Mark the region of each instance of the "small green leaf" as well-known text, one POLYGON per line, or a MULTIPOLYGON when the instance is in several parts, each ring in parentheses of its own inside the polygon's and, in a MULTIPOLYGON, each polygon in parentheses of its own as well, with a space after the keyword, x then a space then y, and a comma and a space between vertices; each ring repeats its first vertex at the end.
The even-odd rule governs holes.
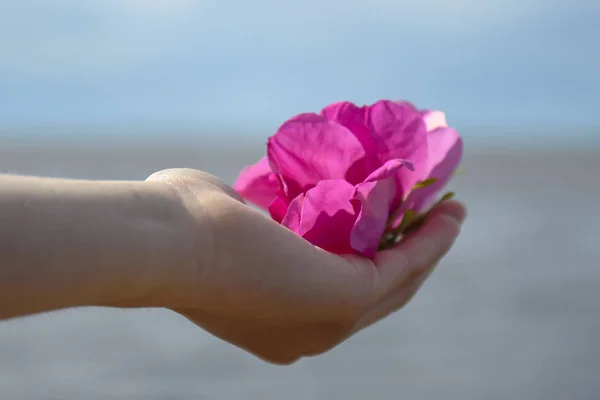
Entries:
POLYGON ((408 226, 406 226, 402 233, 405 235, 409 233, 413 232, 419 228, 422 225, 426 218, 428 214, 417 214, 408 226))
POLYGON ((442 196, 439 201, 434 204, 428 211, 424 213, 418 214, 410 221, 410 224, 403 229, 402 233, 405 234, 412 232, 419 228, 428 217, 431 213, 434 208, 444 201, 451 199, 455 193, 453 192, 449 192, 442 196))
POLYGON ((449 200, 453 198, 455 194, 454 192, 449 192, 445 194, 444 195, 440 200, 439 200, 437 204, 438 204, 444 201, 449 200))
POLYGON ((403 216, 402 220, 400 224, 395 230, 396 233, 400 233, 401 234, 406 228, 410 226, 413 221, 415 217, 415 214, 413 210, 407 209, 409 210, 406 210, 403 216))
MULTIPOLYGON (((423 223, 430 214, 433 209, 442 202, 453 198, 455 194, 454 192, 446 192, 426 213, 415 213, 413 210, 409 209, 405 211, 400 224, 397 228, 393 229, 389 226, 381 239, 378 251, 381 251, 392 247, 397 243, 399 238, 417 230, 423 223)), ((391 224, 397 217, 401 209, 401 206, 391 215, 387 224, 391 224)))
POLYGON ((430 186, 434 184, 437 180, 436 178, 429 178, 416 184, 413 188, 413 190, 430 186))

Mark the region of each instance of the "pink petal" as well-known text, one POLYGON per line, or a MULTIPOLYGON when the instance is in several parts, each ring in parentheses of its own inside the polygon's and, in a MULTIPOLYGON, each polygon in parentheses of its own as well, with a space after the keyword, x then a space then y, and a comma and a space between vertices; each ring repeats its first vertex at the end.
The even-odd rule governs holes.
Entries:
POLYGON ((285 216, 288 210, 289 204, 281 197, 277 197, 269 204, 268 209, 272 219, 280 223, 281 223, 285 216))
POLYGON ((344 101, 333 103, 322 109, 321 114, 328 119, 335 121, 345 126, 351 130, 354 128, 363 129, 367 129, 366 122, 366 113, 367 107, 359 107, 351 102, 344 101))
POLYGON ((241 197, 261 208, 267 209, 270 203, 275 199, 279 184, 276 177, 271 168, 266 157, 263 157, 259 162, 252 166, 244 168, 234 183, 233 188, 239 193, 241 197))
POLYGON ((283 124, 275 135, 268 140, 268 158, 273 169, 280 174, 287 187, 287 196, 292 199, 316 185, 319 181, 328 180, 346 179, 350 181, 354 180, 353 175, 357 175, 355 168, 365 156, 365 151, 356 137, 345 127, 318 114, 302 114, 283 124))
POLYGON ((411 162, 404 160, 389 160, 382 166, 369 175, 365 180, 364 183, 383 180, 393 176, 395 181, 394 190, 392 201, 388 206, 389 209, 395 209, 399 207, 405 199, 407 192, 398 189, 400 186, 399 182, 403 179, 406 179, 406 174, 414 174, 414 168, 411 162))
POLYGON ((335 121, 349 129, 358 139, 367 153, 371 153, 376 151, 376 144, 367 124, 367 114, 368 106, 359 107, 353 103, 345 101, 334 103, 324 108, 320 113, 328 119, 335 121))
POLYGON ((407 200, 407 206, 409 206, 414 210, 420 211, 425 209, 433 201, 440 191, 448 182, 460 164, 463 152, 463 146, 462 139, 454 129, 450 128, 439 128, 429 133, 429 159, 430 163, 429 167, 428 178, 435 178, 436 182, 432 185, 414 190, 407 200))
POLYGON ((410 160, 414 166, 414 173, 405 173, 400 175, 397 180, 399 193, 406 195, 418 181, 426 179, 428 160, 428 138, 426 125, 420 112, 407 102, 395 102, 383 100, 372 105, 368 111, 368 124, 373 134, 378 138, 380 144, 378 155, 382 163, 391 159, 401 159, 410 160))
POLYGON ((360 255, 367 257, 374 257, 379 246, 380 241, 385 230, 390 212, 390 206, 396 194, 396 187, 394 179, 383 179, 385 180, 371 181, 357 185, 355 195, 355 199, 360 202, 360 211, 353 229, 351 233, 350 242, 353 249, 357 251, 360 255))
MULTIPOLYGON (((432 170, 440 169, 435 177, 439 179, 445 179, 450 177, 454 172, 461 160, 463 147, 462 140, 457 131, 451 128, 439 128, 429 133, 429 159, 432 170)), ((434 174, 430 172, 430 177, 434 174)))
POLYGON ((412 172, 414 169, 413 163, 407 160, 394 159, 387 161, 380 167, 371 173, 364 181, 365 183, 380 180, 386 179, 397 174, 401 167, 405 167, 412 172))
POLYGON ((428 133, 438 128, 444 128, 448 127, 446 117, 444 113, 440 111, 424 111, 423 114, 426 124, 428 133))
POLYGON ((322 180, 314 187, 308 190, 305 195, 301 194, 293 200, 282 223, 311 243, 323 249, 336 254, 349 254, 355 252, 350 245, 350 235, 356 220, 356 211, 351 201, 355 190, 354 186, 343 180, 322 180))
POLYGON ((340 102, 332 104, 323 109, 321 113, 328 118, 336 121, 343 125, 353 132, 360 142, 366 152, 364 169, 372 171, 390 159, 405 159, 413 162, 416 173, 411 174, 407 173, 398 177, 399 198, 405 196, 417 181, 423 180, 427 164, 427 128, 423 118, 425 114, 416 109, 411 103, 404 101, 396 101, 383 100, 367 107, 359 107, 349 102, 340 102))
POLYGON ((284 217, 279 222, 294 232, 300 234, 301 228, 300 224, 301 222, 302 208, 305 197, 305 194, 300 194, 290 203, 289 207, 286 207, 286 213, 284 217))

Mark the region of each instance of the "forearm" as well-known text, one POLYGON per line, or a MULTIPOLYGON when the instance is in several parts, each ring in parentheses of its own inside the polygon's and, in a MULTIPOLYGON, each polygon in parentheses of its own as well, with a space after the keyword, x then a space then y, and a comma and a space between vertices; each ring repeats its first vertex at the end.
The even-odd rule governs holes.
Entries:
POLYGON ((156 185, 140 182, 81 181, 9 176, 0 175, 0 319, 69 307, 96 305, 126 304, 152 290, 158 275, 169 261, 178 239, 176 229, 180 216, 172 203, 156 185))

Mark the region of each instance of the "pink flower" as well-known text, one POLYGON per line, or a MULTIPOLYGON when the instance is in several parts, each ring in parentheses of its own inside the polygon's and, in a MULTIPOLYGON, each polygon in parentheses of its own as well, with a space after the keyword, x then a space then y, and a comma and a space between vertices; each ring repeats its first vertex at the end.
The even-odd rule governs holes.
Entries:
POLYGON ((448 127, 443 112, 418 110, 411 103, 382 100, 370 106, 359 107, 349 102, 333 103, 318 113, 300 114, 285 122, 268 141, 267 155, 256 164, 243 170, 233 186, 242 197, 269 212, 273 218, 313 244, 336 254, 358 254, 368 257, 374 257, 386 229, 391 227, 388 220, 394 211, 401 214, 408 209, 419 213, 429 207, 455 171, 462 157, 462 140, 455 130, 448 127), (425 181, 431 184, 418 188, 414 186, 425 181))

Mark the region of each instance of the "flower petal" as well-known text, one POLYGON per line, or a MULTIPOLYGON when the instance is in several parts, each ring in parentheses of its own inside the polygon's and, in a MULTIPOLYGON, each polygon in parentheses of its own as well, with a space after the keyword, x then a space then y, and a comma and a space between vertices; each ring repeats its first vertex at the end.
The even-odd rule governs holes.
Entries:
POLYGON ((400 187, 399 181, 400 182, 407 179, 405 175, 414 173, 414 168, 411 162, 406 160, 399 160, 395 159, 387 161, 387 162, 368 176, 363 183, 378 181, 394 177, 395 184, 393 185, 394 191, 391 202, 387 208, 390 209, 394 209, 399 208, 408 193, 397 188, 400 187))
POLYGON ((407 206, 416 211, 421 211, 428 207, 438 194, 442 188, 446 185, 460 164, 463 152, 463 145, 462 140, 458 133, 452 128, 437 128, 429 134, 429 164, 428 178, 435 178, 436 182, 429 186, 414 190, 409 196, 407 200, 407 206))
POLYGON ((285 216, 288 211, 289 205, 281 196, 274 199, 268 206, 268 210, 272 219, 279 223, 281 223, 285 216))
POLYGON ((387 224, 388 218, 390 214, 390 207, 396 194, 396 189, 395 180, 387 178, 382 180, 370 181, 357 185, 355 195, 355 199, 360 202, 360 210, 355 224, 351 233, 350 242, 353 249, 363 256, 368 257, 374 257, 376 253, 387 224))
POLYGON ((345 101, 341 101, 329 105, 322 109, 321 114, 330 120, 333 120, 351 129, 356 126, 361 126, 366 129, 365 118, 366 107, 360 107, 351 102, 345 101))
POLYGON ((349 254, 355 252, 350 245, 350 235, 356 220, 356 212, 355 207, 351 201, 355 190, 354 186, 343 180, 322 180, 314 187, 308 190, 305 195, 300 194, 292 201, 282 224, 286 226, 311 243, 323 249, 336 254, 349 254))
POLYGON ((386 179, 397 174, 401 167, 406 167, 410 172, 414 171, 414 167, 411 161, 406 160, 396 159, 386 161, 381 167, 380 167, 374 171, 366 178, 364 182, 369 182, 386 179))
POLYGON ((367 125, 367 114, 368 106, 359 107, 351 102, 343 101, 345 102, 340 102, 334 103, 324 108, 320 113, 328 119, 335 121, 349 129, 357 138, 361 143, 367 154, 370 154, 376 151, 376 144, 368 126, 367 125))
MULTIPOLYGON (((302 212, 302 208, 305 197, 305 194, 300 194, 290 203, 289 207, 286 207, 286 213, 280 221, 280 223, 288 228, 294 232, 300 234, 301 227, 300 226, 302 212)), ((277 208, 281 207, 279 206, 274 206, 277 208)))
POLYGON ((355 164, 365 157, 365 152, 357 138, 345 127, 318 114, 302 114, 283 124, 275 135, 268 140, 268 158, 274 170, 279 173, 287 188, 287 196, 291 199, 313 187, 321 180, 327 180, 346 179, 355 164))
POLYGON ((418 181, 425 179, 428 163, 428 138, 426 125, 422 115, 413 105, 407 102, 397 102, 382 100, 369 107, 368 114, 368 124, 373 134, 379 139, 379 148, 377 153, 382 163, 391 159, 401 159, 410 160, 414 166, 414 173, 401 174, 398 179, 398 189, 403 195, 407 194, 418 181))
POLYGON ((239 193, 241 197, 259 207, 267 209, 269 205, 276 197, 279 186, 276 176, 273 172, 266 157, 263 157, 259 162, 252 166, 244 168, 234 183, 233 188, 239 193))
POLYGON ((444 113, 440 111, 431 111, 427 110, 422 112, 427 127, 427 131, 430 132, 438 128, 444 128, 448 127, 446 117, 444 113))

